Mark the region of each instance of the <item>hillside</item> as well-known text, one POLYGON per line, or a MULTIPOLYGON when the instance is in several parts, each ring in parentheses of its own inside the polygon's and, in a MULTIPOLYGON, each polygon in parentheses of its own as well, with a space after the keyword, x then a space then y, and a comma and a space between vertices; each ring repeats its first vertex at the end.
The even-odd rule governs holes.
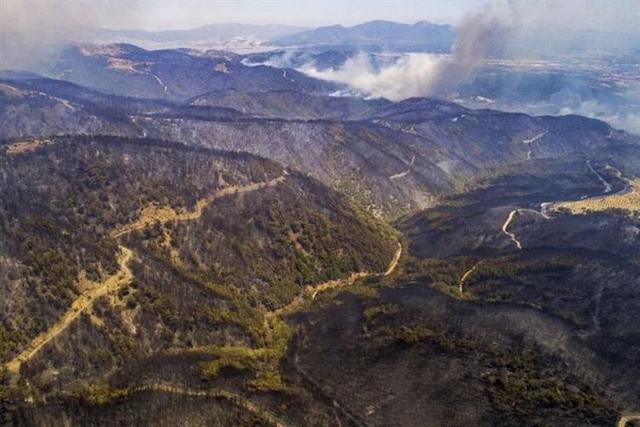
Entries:
MULTIPOLYGON (((640 172, 640 139, 600 121, 578 116, 537 116, 465 107, 439 99, 412 98, 397 102, 340 95, 339 87, 283 69, 255 64, 273 57, 186 49, 148 50, 122 45, 69 45, 60 61, 43 74, 0 71, 0 424, 15 425, 366 425, 612 425, 639 410, 637 313, 640 296, 640 231, 636 189, 640 172)), ((407 26, 379 21, 357 29, 359 41, 391 36, 407 26)), ((328 67, 341 56, 333 51, 324 58, 328 67)))
POLYGON ((133 45, 121 44, 110 45, 70 45, 63 50, 55 63, 47 65, 42 72, 50 77, 61 79, 110 94, 143 98, 177 100, 185 100, 210 91, 233 89, 249 91, 292 90, 314 93, 324 93, 335 90, 338 86, 332 83, 316 80, 294 70, 285 70, 264 66, 246 66, 235 55, 223 53, 216 55, 182 49, 146 50, 133 45))
POLYGON ((147 136, 224 150, 248 152, 278 161, 288 167, 299 170, 346 194, 375 215, 390 219, 434 205, 442 196, 461 189, 473 177, 539 159, 588 155, 599 156, 604 149, 624 162, 625 156, 614 154, 626 147, 637 147, 637 138, 613 129, 602 122, 577 116, 551 117, 466 109, 455 104, 428 98, 416 98, 394 103, 386 101, 331 97, 293 91, 246 92, 236 89, 210 92, 191 99, 184 103, 107 95, 66 82, 49 79, 3 80, 5 91, 24 95, 0 98, 0 111, 4 111, 3 137, 47 136, 90 132, 110 135, 147 136))
POLYGON ((637 376, 638 356, 637 321, 640 263, 638 214, 617 210, 571 214, 558 207, 543 204, 559 200, 616 200, 616 192, 624 191, 627 169, 616 169, 621 164, 548 159, 534 161, 473 182, 467 192, 444 198, 438 206, 406 218, 396 224, 409 240, 409 252, 401 269, 389 282, 370 281, 327 299, 325 305, 291 319, 297 322, 299 333, 291 346, 291 360, 300 376, 314 382, 324 394, 332 397, 342 412, 361 425, 423 425, 425 418, 435 425, 603 425, 615 425, 620 413, 631 413, 639 406, 637 376), (600 177, 613 188, 608 195, 600 177), (504 221, 516 212, 509 224, 504 221))
POLYGON ((120 136, 136 136, 140 131, 122 113, 110 114, 104 109, 98 109, 55 96, 55 95, 19 85, 14 82, 0 83, 0 135, 4 138, 17 138, 25 136, 47 136, 72 133, 77 134, 112 134, 120 136))
POLYGON ((153 140, 135 140, 106 137, 77 137, 15 142, 1 146, 0 167, 5 182, 0 199, 1 268, 0 287, 2 304, 0 360, 6 365, 0 397, 10 397, 11 418, 24 410, 14 406, 16 397, 79 399, 91 405, 122 393, 134 393, 143 377, 124 383, 111 392, 108 384, 133 363, 152 371, 152 357, 206 358, 211 368, 194 361, 191 368, 216 381, 215 365, 240 367, 235 382, 247 390, 280 390, 283 386, 277 366, 288 331, 271 312, 292 302, 303 290, 331 280, 349 277, 354 272, 384 272, 393 256, 396 244, 392 232, 363 212, 354 209, 343 197, 297 172, 287 172, 277 163, 248 155, 221 152, 153 140), (254 360, 252 354, 270 354, 254 360))

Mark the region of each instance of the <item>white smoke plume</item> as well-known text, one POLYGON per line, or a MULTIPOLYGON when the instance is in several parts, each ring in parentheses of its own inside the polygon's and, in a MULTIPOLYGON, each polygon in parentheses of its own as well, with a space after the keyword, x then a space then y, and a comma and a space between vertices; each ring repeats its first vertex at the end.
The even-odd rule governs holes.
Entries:
POLYGON ((376 68, 364 53, 351 58, 340 69, 317 70, 313 64, 306 64, 300 71, 317 78, 344 83, 358 90, 373 96, 383 97, 394 101, 411 97, 441 95, 445 95, 454 90, 458 83, 467 78, 486 57, 498 37, 504 37, 511 24, 512 17, 504 11, 499 13, 494 10, 486 10, 466 17, 458 28, 456 40, 452 49, 452 53, 447 55, 418 53, 404 55, 392 64, 376 68))
POLYGON ((576 114, 605 121, 615 128, 622 129, 635 134, 640 135, 640 110, 631 108, 616 109, 608 105, 594 101, 584 101, 578 105, 571 107, 567 106, 562 108, 556 113, 561 115, 572 114, 576 114))
POLYGON ((69 0, 65 1, 45 0, 0 0, 0 69, 31 69, 39 63, 43 63, 60 43, 91 40, 96 27, 102 26, 107 18, 114 15, 119 16, 135 15, 140 10, 136 2, 92 2, 85 0, 69 0))

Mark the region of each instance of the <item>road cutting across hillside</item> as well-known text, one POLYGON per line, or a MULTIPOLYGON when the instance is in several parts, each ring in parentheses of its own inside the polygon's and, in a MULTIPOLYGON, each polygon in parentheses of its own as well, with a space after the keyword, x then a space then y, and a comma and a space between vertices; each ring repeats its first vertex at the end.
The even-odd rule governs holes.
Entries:
POLYGON ((59 320, 51 326, 43 333, 35 337, 22 352, 6 365, 9 372, 18 373, 22 364, 30 359, 48 343, 65 330, 75 319, 92 306, 97 299, 108 294, 116 291, 126 284, 130 283, 133 278, 133 274, 128 265, 133 256, 133 252, 129 249, 123 246, 119 246, 120 253, 118 257, 119 270, 114 274, 102 282, 96 284, 89 290, 79 295, 73 302, 69 308, 59 320))

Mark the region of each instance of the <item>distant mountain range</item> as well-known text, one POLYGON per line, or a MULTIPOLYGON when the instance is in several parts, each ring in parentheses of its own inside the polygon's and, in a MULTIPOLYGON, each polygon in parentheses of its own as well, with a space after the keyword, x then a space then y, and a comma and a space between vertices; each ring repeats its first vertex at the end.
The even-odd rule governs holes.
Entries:
POLYGON ((353 47, 377 47, 383 49, 392 49, 398 51, 418 51, 449 52, 455 37, 455 32, 453 26, 436 24, 426 21, 419 21, 413 25, 380 20, 368 22, 350 27, 345 27, 341 25, 332 25, 281 37, 275 40, 274 44, 281 46, 314 45, 343 46, 347 45, 353 47))
POLYGON ((275 39, 308 30, 308 28, 288 25, 254 25, 246 24, 227 23, 223 24, 213 24, 186 30, 149 31, 139 30, 119 30, 101 29, 93 30, 93 38, 99 41, 110 42, 126 42, 144 45, 154 44, 158 45, 189 46, 195 44, 211 42, 220 43, 236 38, 255 39, 264 41, 275 39))
POLYGON ((190 47, 210 45, 220 45, 233 50, 234 46, 228 46, 231 40, 241 40, 265 47, 272 46, 285 47, 305 45, 309 46, 362 48, 372 50, 392 49, 398 51, 449 52, 455 36, 454 28, 449 25, 440 25, 425 21, 409 24, 378 20, 364 23, 350 27, 339 25, 326 26, 313 29, 295 26, 283 25, 217 24, 208 25, 193 29, 185 30, 152 31, 136 30, 117 30, 97 28, 87 28, 82 34, 84 39, 79 41, 89 41, 99 43, 130 43, 145 47, 190 47))

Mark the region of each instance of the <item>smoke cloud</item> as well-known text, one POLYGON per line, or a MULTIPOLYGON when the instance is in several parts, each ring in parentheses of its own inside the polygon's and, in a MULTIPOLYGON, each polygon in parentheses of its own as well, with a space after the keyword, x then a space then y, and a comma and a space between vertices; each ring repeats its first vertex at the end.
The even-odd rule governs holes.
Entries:
POLYGON ((68 42, 91 41, 94 29, 103 25, 106 18, 114 15, 126 16, 139 12, 137 3, 121 2, 98 3, 83 0, 56 1, 52 0, 0 0, 0 69, 35 69, 37 65, 46 61, 55 51, 57 45, 68 42))
POLYGON ((640 135, 640 112, 638 108, 634 109, 625 109, 622 111, 613 108, 612 106, 594 101, 585 101, 574 107, 563 107, 556 113, 562 115, 571 114, 575 114, 597 119, 605 121, 615 128, 622 129, 632 133, 640 135))
POLYGON ((410 97, 427 96, 445 96, 454 90, 459 82, 467 78, 482 62, 496 45, 495 41, 504 37, 509 30, 511 19, 508 13, 503 12, 499 15, 495 10, 486 10, 465 17, 457 30, 457 35, 451 55, 416 53, 402 56, 394 63, 380 67, 375 67, 366 54, 360 54, 347 60, 341 69, 318 70, 312 63, 303 66, 300 71, 317 78, 345 83, 357 90, 373 96, 382 97, 395 101, 410 97))

